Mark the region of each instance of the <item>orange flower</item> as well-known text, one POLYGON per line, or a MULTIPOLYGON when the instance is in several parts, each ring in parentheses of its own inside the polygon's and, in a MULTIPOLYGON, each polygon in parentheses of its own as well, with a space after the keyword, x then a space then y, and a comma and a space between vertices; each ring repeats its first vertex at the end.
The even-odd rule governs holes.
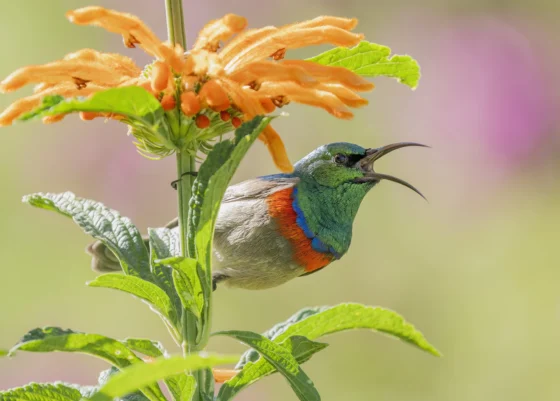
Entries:
MULTIPOLYGON (((140 86, 154 94, 168 112, 176 110, 206 138, 211 137, 214 121, 223 132, 225 123, 230 131, 241 123, 240 117, 248 121, 257 115, 266 114, 293 101, 321 108, 338 118, 347 119, 353 116, 348 107, 359 107, 368 103, 355 92, 371 90, 374 85, 345 68, 323 66, 312 62, 299 60, 282 60, 287 50, 326 43, 338 46, 354 46, 364 37, 350 32, 357 24, 357 20, 326 16, 290 25, 247 30, 245 18, 231 14, 210 22, 202 29, 192 49, 187 53, 178 45, 162 42, 138 17, 99 7, 87 7, 66 13, 71 22, 82 25, 94 25, 122 35, 126 46, 141 48, 157 60, 142 71, 130 58, 117 54, 109 54, 86 49, 67 55, 64 59, 44 65, 24 67, 16 71, 0 83, 0 92, 12 91, 30 83, 37 84, 33 95, 16 101, 0 115, 0 125, 8 125, 23 114, 39 106, 43 97, 56 94, 64 97, 87 96, 105 89, 135 85, 140 86), (220 51, 220 43, 226 44, 220 51)), ((292 167, 280 136, 272 127, 268 126, 259 137, 267 146, 277 166, 283 171, 291 171, 292 167)), ((63 115, 45 117, 44 122, 57 122, 63 115)), ((94 115, 82 115, 83 119, 91 119, 94 115)), ((122 118, 117 115, 105 115, 110 118, 122 118)))

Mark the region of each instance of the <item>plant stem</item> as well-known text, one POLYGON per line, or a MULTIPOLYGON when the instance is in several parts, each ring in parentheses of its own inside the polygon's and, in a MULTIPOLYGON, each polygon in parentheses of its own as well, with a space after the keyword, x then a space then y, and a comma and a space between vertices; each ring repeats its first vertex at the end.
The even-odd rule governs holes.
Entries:
MULTIPOLYGON (((181 252, 183 257, 192 257, 189 252, 188 246, 189 230, 188 224, 189 204, 192 193, 192 186, 195 178, 190 173, 195 172, 195 161, 194 156, 184 151, 181 151, 177 153, 177 167, 178 181, 177 185, 178 199, 178 217, 181 247, 181 252)), ((168 34, 170 42, 174 44, 180 44, 186 51, 186 42, 182 0, 166 0, 166 11, 168 34)), ((186 356, 192 352, 197 351, 198 347, 196 343, 197 333, 196 317, 191 314, 187 311, 183 309, 182 324, 182 334, 183 340, 182 347, 183 355, 186 356)), ((197 383, 197 390, 193 397, 193 401, 205 400, 213 398, 212 394, 205 394, 207 386, 205 382, 207 379, 203 371, 196 371, 192 373, 197 383)))

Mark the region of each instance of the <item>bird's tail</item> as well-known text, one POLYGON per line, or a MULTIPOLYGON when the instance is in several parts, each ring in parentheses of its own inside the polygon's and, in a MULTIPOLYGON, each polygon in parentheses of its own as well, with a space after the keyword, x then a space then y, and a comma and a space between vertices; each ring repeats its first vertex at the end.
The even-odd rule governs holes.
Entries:
POLYGON ((108 272, 121 271, 121 266, 119 261, 112 251, 100 241, 96 241, 88 246, 85 251, 92 256, 91 267, 94 271, 103 273, 108 272))
MULTIPOLYGON (((96 241, 88 246, 85 252, 92 256, 91 266, 92 270, 101 273, 119 271, 122 269, 118 259, 111 250, 100 241, 96 241)), ((178 226, 178 219, 174 219, 165 226, 167 229, 172 229, 178 226)), ((145 246, 149 249, 149 236, 142 236, 145 246)))

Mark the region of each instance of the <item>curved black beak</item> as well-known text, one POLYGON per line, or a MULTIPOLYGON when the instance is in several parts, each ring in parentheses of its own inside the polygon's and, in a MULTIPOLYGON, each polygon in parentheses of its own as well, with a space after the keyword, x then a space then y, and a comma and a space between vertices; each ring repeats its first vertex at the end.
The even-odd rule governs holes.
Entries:
POLYGON ((378 182, 382 180, 389 180, 400 184, 414 191, 426 200, 425 196, 417 189, 413 186, 405 181, 396 177, 390 175, 374 172, 374 162, 383 156, 393 151, 401 148, 414 146, 421 147, 428 147, 430 146, 412 142, 402 142, 384 146, 379 148, 366 150, 366 155, 355 164, 355 167, 360 169, 364 172, 364 177, 357 178, 353 181, 360 183, 371 182, 378 182))

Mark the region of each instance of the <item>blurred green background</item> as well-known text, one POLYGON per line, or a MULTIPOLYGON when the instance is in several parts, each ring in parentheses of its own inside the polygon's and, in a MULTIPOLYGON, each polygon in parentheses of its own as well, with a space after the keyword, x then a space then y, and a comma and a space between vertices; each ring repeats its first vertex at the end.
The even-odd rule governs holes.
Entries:
MULTIPOLYGON (((390 46, 397 53, 409 53, 419 60, 424 75, 415 93, 391 79, 375 79, 376 89, 367 96, 371 103, 349 123, 305 106, 286 107, 290 115, 275 122, 294 161, 321 144, 347 140, 370 148, 407 139, 433 145, 433 149, 404 149, 383 160, 380 170, 404 178, 420 188, 431 201, 427 203, 407 189, 388 183, 376 187, 363 203, 356 221, 352 248, 342 260, 320 273, 265 292, 220 289, 215 296, 214 329, 247 329, 262 332, 302 307, 350 301, 382 306, 398 311, 414 324, 446 355, 440 360, 390 338, 369 332, 344 333, 327 338, 332 345, 304 366, 326 400, 435 401, 529 400, 552 401, 560 398, 560 291, 560 227, 560 134, 558 66, 560 62, 560 2, 553 0, 473 1, 447 0, 372 2, 367 0, 270 2, 210 0, 203 2, 184 1, 189 43, 205 22, 231 11, 248 17, 251 27, 282 24, 326 14, 360 17, 359 28, 368 40, 390 46)), ((167 332, 147 306, 121 293, 84 286, 93 277, 84 248, 91 240, 67 219, 22 205, 20 196, 33 192, 70 190, 83 197, 96 199, 132 218, 143 229, 164 224, 176 214, 176 194, 168 185, 175 177, 174 158, 155 162, 139 157, 122 127, 112 122, 81 123, 76 116, 54 125, 20 124, 2 130, 0 153, 0 249, 2 257, 0 303, 1 320, 0 349, 12 346, 29 328, 52 325, 121 338, 129 336, 157 338, 172 348, 167 332)), ((82 47, 124 52, 143 64, 149 60, 140 50, 123 49, 121 38, 96 28, 72 26, 63 16, 68 9, 91 4, 85 1, 3 1, 0 19, 1 78, 22 65, 48 62, 82 47)), ((93 384, 104 362, 81 355, 20 353, 14 360, 0 359, 0 389, 53 380, 93 384)), ((166 33, 163 1, 103 0, 96 3, 139 15, 163 38, 166 33)), ((296 399, 280 375, 264 380, 240 395, 242 401, 296 399)), ((256 143, 235 177, 235 181, 276 172, 263 145, 256 143)), ((240 352, 245 348, 230 339, 212 339, 212 351, 240 352)), ((288 53, 288 57, 307 57, 326 49, 321 47, 288 53)), ((2 108, 28 90, 0 97, 2 108)))

